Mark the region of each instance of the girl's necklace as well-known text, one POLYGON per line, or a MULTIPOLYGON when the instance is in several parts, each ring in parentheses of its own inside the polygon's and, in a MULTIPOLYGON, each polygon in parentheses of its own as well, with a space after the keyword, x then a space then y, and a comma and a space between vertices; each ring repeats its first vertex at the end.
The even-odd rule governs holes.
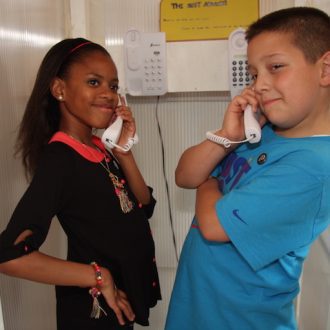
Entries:
POLYGON ((121 208, 123 212, 124 213, 128 213, 132 210, 134 205, 132 201, 129 199, 127 191, 125 188, 124 183, 125 185, 125 180, 123 179, 119 179, 118 176, 114 175, 110 170, 106 154, 104 158, 105 165, 103 164, 103 160, 98 163, 107 171, 107 172, 112 182, 115 189, 115 192, 119 200, 121 208))
MULTIPOLYGON (((128 213, 132 210, 134 205, 133 203, 129 198, 127 191, 124 186, 126 182, 125 181, 124 179, 119 179, 118 176, 114 175, 110 170, 108 162, 110 161, 109 157, 101 150, 96 146, 95 145, 96 150, 104 155, 104 157, 101 161, 97 161, 106 171, 113 184, 115 191, 116 194, 119 200, 121 209, 123 213, 128 213), (103 159, 104 161, 105 164, 103 164, 103 159)), ((91 156, 96 160, 97 160, 95 155, 94 154, 94 153, 89 150, 89 146, 83 143, 73 136, 68 134, 71 138, 80 143, 91 156)))

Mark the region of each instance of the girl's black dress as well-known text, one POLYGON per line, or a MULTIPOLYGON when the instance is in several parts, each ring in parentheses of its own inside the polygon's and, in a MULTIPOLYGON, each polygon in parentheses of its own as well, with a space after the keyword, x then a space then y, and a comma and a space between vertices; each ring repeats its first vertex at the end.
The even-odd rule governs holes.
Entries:
MULTIPOLYGON (((30 185, 18 204, 6 229, 0 236, 0 262, 13 259, 38 249, 46 238, 52 218, 56 215, 68 238, 68 260, 88 264, 93 261, 97 262, 100 266, 108 268, 113 276, 117 287, 126 293, 136 316, 135 323, 148 326, 149 308, 154 306, 161 297, 155 258, 154 243, 148 220, 152 215, 156 201, 152 198, 150 205, 141 205, 130 191, 126 183, 125 187, 129 198, 133 203, 133 209, 127 213, 123 212, 112 181, 107 171, 99 162, 105 157, 102 153, 82 144, 63 133, 58 132, 46 147, 39 165, 30 185), (29 228, 34 233, 15 247, 13 243, 21 232, 29 228)), ((112 329, 118 325, 115 315, 101 297, 100 302, 107 314, 95 319, 90 318, 92 299, 88 292, 89 288, 56 286, 58 329, 65 330, 86 329, 112 329)), ((120 180, 125 180, 118 163, 111 154, 108 161, 109 171, 120 180)), ((99 138, 94 137, 94 142, 102 151, 106 152, 99 138)))

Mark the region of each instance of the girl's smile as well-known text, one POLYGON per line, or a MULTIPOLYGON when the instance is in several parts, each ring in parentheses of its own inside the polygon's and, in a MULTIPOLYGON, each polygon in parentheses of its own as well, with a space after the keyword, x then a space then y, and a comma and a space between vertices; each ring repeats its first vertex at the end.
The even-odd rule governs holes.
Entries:
POLYGON ((77 134, 85 135, 89 132, 91 128, 104 129, 115 119, 115 110, 118 104, 118 77, 116 68, 110 56, 97 51, 90 54, 88 58, 73 64, 67 78, 60 80, 64 101, 60 103, 62 119, 61 126, 66 132, 68 127, 77 134))

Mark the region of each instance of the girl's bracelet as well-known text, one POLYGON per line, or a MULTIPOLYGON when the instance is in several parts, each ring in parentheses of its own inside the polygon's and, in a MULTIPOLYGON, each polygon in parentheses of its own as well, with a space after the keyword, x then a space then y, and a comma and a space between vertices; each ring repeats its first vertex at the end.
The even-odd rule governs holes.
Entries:
POLYGON ((96 286, 90 288, 89 293, 92 296, 93 300, 93 305, 91 314, 91 318, 93 318, 97 319, 101 316, 101 312, 103 312, 106 316, 107 314, 105 311, 100 305, 98 298, 101 294, 101 293, 100 289, 103 283, 102 275, 101 270, 97 263, 93 261, 91 264, 95 272, 96 284, 96 286))
POLYGON ((93 261, 92 263, 91 261, 91 266, 92 266, 95 272, 96 282, 96 287, 99 288, 102 286, 103 282, 101 271, 101 270, 97 263, 93 261))

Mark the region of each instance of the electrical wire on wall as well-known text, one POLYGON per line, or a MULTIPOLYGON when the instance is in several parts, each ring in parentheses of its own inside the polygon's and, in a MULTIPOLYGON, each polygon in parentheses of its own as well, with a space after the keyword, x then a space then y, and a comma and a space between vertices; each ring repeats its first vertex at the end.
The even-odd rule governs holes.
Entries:
POLYGON ((155 112, 158 131, 159 136, 161 144, 162 166, 163 175, 165 184, 166 195, 167 195, 168 206, 170 225, 172 236, 173 244, 175 252, 176 261, 178 262, 179 259, 175 233, 173 223, 173 217, 172 212, 171 201, 169 191, 168 179, 167 178, 165 164, 165 154, 164 143, 158 115, 158 109, 160 98, 160 96, 157 96, 157 99, 155 112))

